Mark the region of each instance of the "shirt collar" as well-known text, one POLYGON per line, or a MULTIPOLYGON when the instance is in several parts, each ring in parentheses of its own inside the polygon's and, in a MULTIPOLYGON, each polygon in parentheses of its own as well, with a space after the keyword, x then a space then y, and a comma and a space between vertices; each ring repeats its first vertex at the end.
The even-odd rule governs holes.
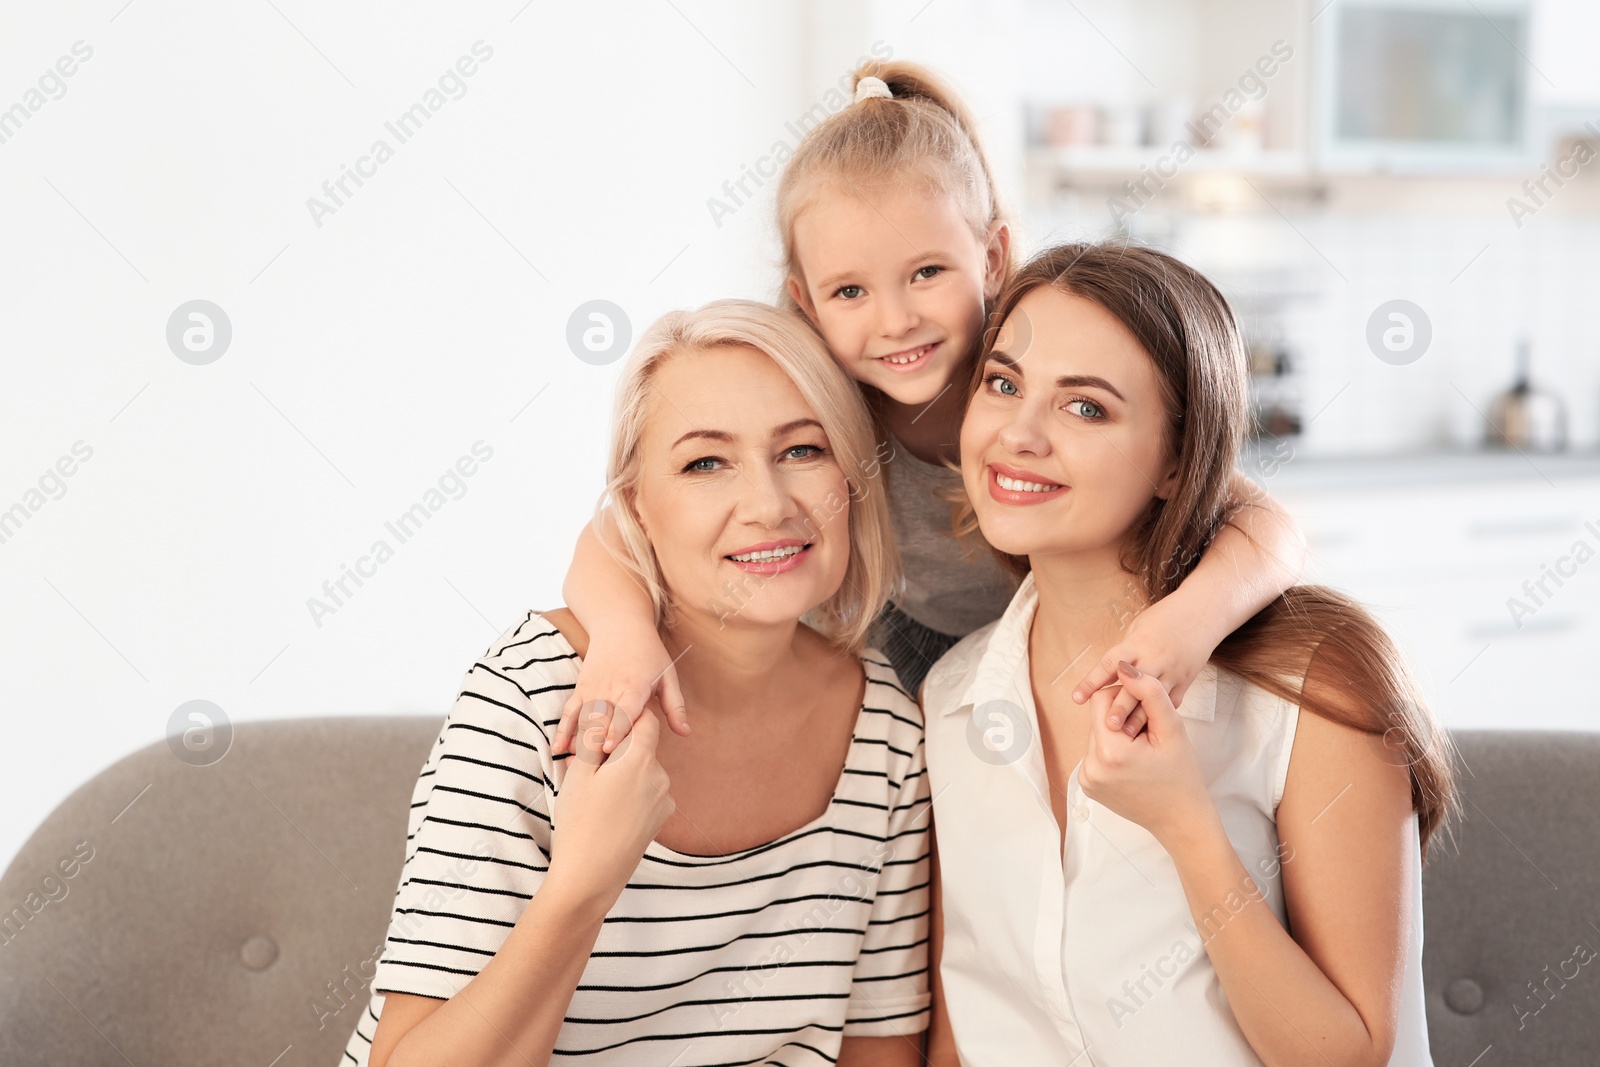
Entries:
MULTIPOLYGON (((1028 640, 1039 597, 1031 570, 1025 577, 988 639, 984 652, 975 667, 973 679, 959 701, 945 712, 965 711, 970 714, 988 700, 1008 699, 1023 686, 1031 686, 1027 669, 1028 640)), ((1208 662, 1189 686, 1177 711, 1183 717, 1206 722, 1214 721, 1217 692, 1217 668, 1208 662)))

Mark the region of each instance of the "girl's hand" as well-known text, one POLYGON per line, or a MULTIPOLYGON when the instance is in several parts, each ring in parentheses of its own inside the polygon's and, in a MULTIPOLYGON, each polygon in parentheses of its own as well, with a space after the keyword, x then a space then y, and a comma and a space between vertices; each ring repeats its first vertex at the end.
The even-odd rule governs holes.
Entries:
POLYGON ((673 660, 652 627, 610 642, 592 636, 581 662, 576 687, 565 703, 552 745, 553 754, 568 752, 576 732, 579 712, 592 702, 602 703, 603 719, 582 724, 585 732, 599 725, 601 732, 596 739, 603 753, 612 753, 647 707, 658 713, 663 710, 672 729, 681 736, 690 733, 686 711, 673 660))
POLYGON ((668 776, 655 757, 660 723, 653 712, 643 712, 629 740, 608 756, 600 750, 606 728, 598 718, 585 722, 554 806, 551 861, 548 880, 558 880, 570 891, 607 902, 608 910, 638 866, 646 847, 675 811, 668 776))
MULTIPOLYGON (((1075 702, 1082 704, 1098 691, 1118 683, 1118 662, 1133 664, 1144 674, 1160 681, 1169 692, 1172 706, 1180 705, 1187 689, 1209 661, 1214 647, 1198 648, 1194 638, 1197 629, 1190 621, 1178 617, 1178 610, 1169 597, 1151 605, 1134 617, 1121 641, 1107 650, 1097 665, 1077 683, 1072 694, 1075 702)), ((1108 713, 1103 717, 1110 728, 1120 729, 1129 737, 1135 737, 1148 719, 1144 709, 1137 708, 1138 698, 1125 686, 1114 697, 1108 713)))
MULTIPOLYGON (((1214 807, 1184 724, 1160 680, 1124 662, 1118 666, 1123 695, 1141 703, 1148 717, 1148 728, 1135 738, 1107 725, 1107 714, 1092 715, 1089 745, 1079 771, 1079 783, 1086 795, 1119 815, 1148 829, 1163 845, 1193 825, 1195 817, 1214 807)), ((1106 689, 1096 693, 1091 703, 1104 713, 1113 702, 1106 689)))

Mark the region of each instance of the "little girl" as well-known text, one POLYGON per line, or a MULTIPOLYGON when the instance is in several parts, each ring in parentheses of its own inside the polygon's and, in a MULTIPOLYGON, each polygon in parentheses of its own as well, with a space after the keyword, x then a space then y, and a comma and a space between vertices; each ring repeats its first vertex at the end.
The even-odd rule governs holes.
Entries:
MULTIPOLYGON (((815 327, 840 365, 858 382, 876 419, 880 447, 868 480, 880 461, 904 574, 898 593, 878 618, 872 642, 888 656, 907 691, 915 694, 933 663, 960 638, 1002 615, 1019 585, 979 543, 964 543, 951 533, 949 496, 959 490, 958 443, 966 381, 982 346, 986 312, 1013 269, 1010 228, 966 108, 928 71, 911 63, 871 61, 856 70, 855 101, 811 130, 788 163, 777 190, 777 215, 787 268, 785 303, 815 327)), ((1238 473, 1229 487, 1243 505, 1198 560, 1170 560, 1170 570, 1193 570, 1176 591, 1127 622, 1124 639, 1096 661, 1068 661, 1056 677, 1071 675, 1078 704, 1115 679, 1118 660, 1134 663, 1161 682, 1178 703, 1219 642, 1294 582, 1305 550, 1294 520, 1238 473)), ((553 743, 558 752, 571 740, 579 707, 596 700, 601 720, 611 717, 604 749, 610 752, 655 695, 672 730, 687 735, 686 700, 670 657, 655 633, 651 600, 601 539, 616 543, 608 518, 600 531, 584 527, 562 595, 593 640, 553 743)), ((1107 720, 1133 737, 1146 717, 1131 695, 1118 695, 1107 720)), ((1116 597, 1105 608, 1125 621, 1134 598, 1116 597)), ((760 579, 732 592, 742 599, 760 597, 760 579)))

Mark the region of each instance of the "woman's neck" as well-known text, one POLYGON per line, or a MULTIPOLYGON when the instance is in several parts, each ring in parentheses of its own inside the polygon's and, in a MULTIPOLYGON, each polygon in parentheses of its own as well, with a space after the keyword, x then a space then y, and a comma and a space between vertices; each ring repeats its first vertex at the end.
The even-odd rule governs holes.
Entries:
POLYGON ((1039 601, 1029 637, 1030 662, 1037 666, 1038 675, 1053 680, 1065 669, 1069 672, 1059 680, 1074 683, 1091 669, 1106 651, 1120 641, 1135 615, 1149 605, 1133 576, 1121 567, 1117 546, 1092 551, 1029 557, 1039 601))
POLYGON ((807 630, 796 620, 787 624, 753 625, 730 616, 715 616, 704 612, 678 609, 660 636, 674 663, 686 704, 697 711, 707 709, 720 717, 758 713, 793 696, 807 630))

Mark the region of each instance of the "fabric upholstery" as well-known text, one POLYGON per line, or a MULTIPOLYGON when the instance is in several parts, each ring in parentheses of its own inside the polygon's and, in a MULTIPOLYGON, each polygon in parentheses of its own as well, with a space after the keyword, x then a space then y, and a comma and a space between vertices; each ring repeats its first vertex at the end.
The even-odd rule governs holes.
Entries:
MULTIPOLYGON (((38 828, 0 879, 0 1063, 10 1067, 110 1067, 114 1065, 334 1067, 367 997, 367 983, 383 939, 401 864, 411 789, 442 724, 441 716, 316 718, 236 723, 232 750, 210 767, 190 766, 159 741, 110 766, 73 793, 38 828)), ((1424 873, 1426 981, 1431 1045, 1439 1067, 1600 1064, 1600 850, 1600 733, 1457 731, 1465 815, 1451 840, 1438 837, 1424 873)))

